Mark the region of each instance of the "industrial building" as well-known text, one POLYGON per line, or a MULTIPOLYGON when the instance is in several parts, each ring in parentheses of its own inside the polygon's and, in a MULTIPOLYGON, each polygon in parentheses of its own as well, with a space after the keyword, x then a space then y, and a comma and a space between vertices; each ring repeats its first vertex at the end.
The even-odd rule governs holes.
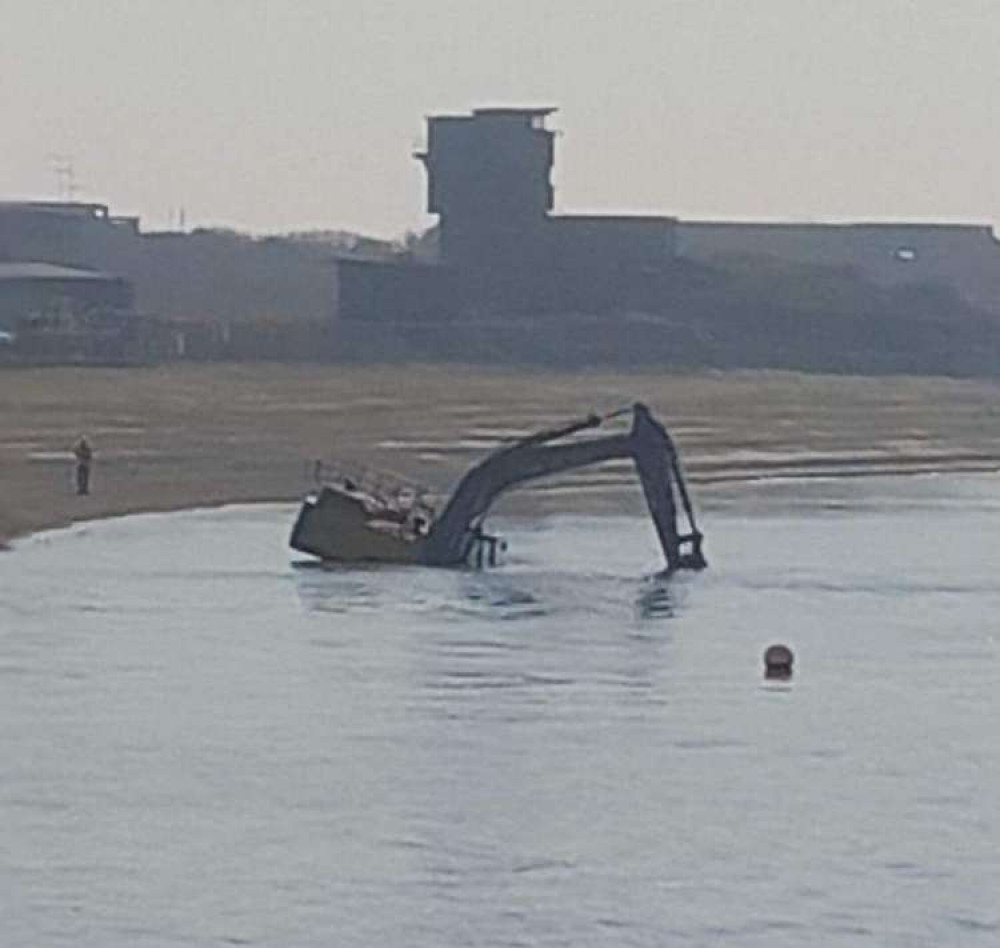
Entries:
POLYGON ((253 321, 293 322, 302 319, 329 322, 334 314, 336 274, 332 265, 333 254, 319 246, 306 248, 286 239, 254 238, 229 231, 199 230, 192 232, 143 232, 137 218, 114 215, 105 204, 32 201, 28 202, 0 202, 0 263, 40 262, 117 275, 133 285, 136 310, 146 316, 179 321, 239 323, 253 321))
POLYGON ((713 265, 735 262, 829 268, 853 273, 879 287, 934 285, 949 288, 971 305, 1000 315, 1000 245, 991 226, 980 224, 905 223, 894 222, 830 223, 699 221, 682 221, 677 228, 677 256, 713 265))
POLYGON ((133 290, 127 280, 108 274, 43 263, 0 263, 0 327, 12 332, 33 325, 70 325, 79 326, 101 322, 116 322, 129 318, 132 311, 133 290))
MULTIPOLYGON (((436 219, 434 227, 408 248, 370 241, 366 249, 312 235, 255 238, 227 230, 145 233, 136 218, 116 216, 102 203, 0 202, 0 263, 23 267, 40 263, 115 276, 133 289, 135 311, 158 326, 171 354, 188 358, 409 358, 588 363, 787 366, 829 370, 992 371, 1000 328, 1000 247, 991 228, 980 224, 688 221, 665 215, 583 215, 558 211, 553 179, 557 135, 551 126, 552 108, 479 108, 468 113, 428 116, 424 141, 415 154, 426 172, 426 208, 436 219)), ((55 280, 29 290, 11 279, 7 299, 36 292, 65 296, 55 280)))
POLYGON ((937 286, 955 294, 965 304, 1000 315, 1000 247, 991 229, 981 225, 900 223, 804 224, 785 222, 682 221, 670 216, 587 216, 556 213, 552 174, 555 157, 555 132, 547 125, 554 108, 483 108, 467 114, 428 117, 425 146, 415 155, 427 169, 427 211, 437 216, 438 260, 432 261, 350 262, 339 268, 337 315, 341 322, 387 323, 497 321, 550 314, 664 313, 683 298, 690 283, 727 267, 773 274, 775 268, 823 268, 850 280, 881 288, 937 286))
POLYGON ((135 355, 140 331, 133 310, 133 291, 128 281, 110 274, 38 262, 0 262, 0 329, 8 340, 5 355, 15 354, 30 360, 85 361, 117 360, 135 355))
POLYGON ((430 116, 427 123, 426 148, 416 154, 427 170, 427 210, 437 216, 440 258, 437 264, 388 264, 350 265, 341 280, 339 314, 341 319, 443 318, 523 315, 568 311, 585 313, 642 307, 654 298, 676 251, 676 219, 659 216, 575 216, 554 213, 553 167, 555 134, 545 123, 553 108, 492 108, 475 110, 469 115, 430 116))

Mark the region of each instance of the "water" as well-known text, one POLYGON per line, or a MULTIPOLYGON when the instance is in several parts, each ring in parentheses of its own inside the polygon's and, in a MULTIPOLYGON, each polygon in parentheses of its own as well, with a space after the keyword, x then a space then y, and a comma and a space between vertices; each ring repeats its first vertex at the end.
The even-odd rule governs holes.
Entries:
POLYGON ((651 530, 644 519, 568 517, 506 525, 512 562, 492 573, 293 569, 284 545, 291 509, 264 507, 133 518, 44 535, 0 558, 0 939, 4 946, 302 945, 325 946, 997 945, 1000 941, 999 740, 1000 478, 922 479, 761 485, 734 493, 705 516, 711 571, 665 584, 642 579, 658 562, 651 530), (776 640, 793 645, 799 662, 793 683, 768 685, 761 679, 760 654, 776 640))

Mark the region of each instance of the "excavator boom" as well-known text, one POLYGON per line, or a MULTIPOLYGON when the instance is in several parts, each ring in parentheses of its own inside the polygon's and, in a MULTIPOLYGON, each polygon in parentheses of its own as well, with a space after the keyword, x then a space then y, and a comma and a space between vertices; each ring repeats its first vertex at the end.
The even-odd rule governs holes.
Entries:
POLYGON ((427 565, 450 566, 465 564, 482 533, 480 524, 495 501, 508 489, 524 482, 615 459, 631 459, 635 465, 669 571, 681 569, 702 569, 707 565, 701 550, 702 537, 693 522, 693 511, 673 443, 663 426, 653 418, 645 404, 632 405, 632 427, 628 433, 557 443, 561 440, 586 429, 598 427, 604 419, 593 415, 579 422, 526 437, 491 454, 466 474, 420 544, 419 560, 427 565), (683 535, 678 531, 675 485, 690 525, 690 532, 683 535))

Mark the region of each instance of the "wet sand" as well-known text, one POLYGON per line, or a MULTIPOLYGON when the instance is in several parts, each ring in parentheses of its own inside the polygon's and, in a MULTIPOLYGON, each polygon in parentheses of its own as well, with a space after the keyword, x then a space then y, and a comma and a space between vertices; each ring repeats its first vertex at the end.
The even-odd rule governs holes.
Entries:
MULTIPOLYGON (((87 519, 138 512, 261 500, 295 500, 310 488, 315 459, 343 459, 399 472, 445 491, 473 460, 504 438, 595 410, 605 411, 639 399, 647 401, 672 430, 700 496, 711 495, 712 486, 764 477, 1000 470, 1000 383, 941 379, 828 377, 780 373, 625 374, 487 370, 452 366, 362 367, 245 364, 237 365, 176 365, 152 369, 57 369, 0 371, 0 544, 25 533, 87 519), (85 432, 96 451, 92 495, 78 498, 72 493, 72 443, 85 432)), ((518 503, 537 509, 588 512, 621 509, 621 488, 632 484, 626 469, 580 472, 518 497, 518 503)))

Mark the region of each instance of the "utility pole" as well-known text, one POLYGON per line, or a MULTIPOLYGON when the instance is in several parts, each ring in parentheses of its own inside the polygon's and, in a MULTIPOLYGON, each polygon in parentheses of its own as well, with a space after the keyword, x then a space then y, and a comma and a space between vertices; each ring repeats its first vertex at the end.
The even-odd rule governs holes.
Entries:
POLYGON ((78 189, 76 182, 74 165, 72 156, 67 154, 59 154, 53 153, 48 156, 49 166, 56 179, 56 185, 57 195, 60 201, 71 203, 75 200, 78 189))

